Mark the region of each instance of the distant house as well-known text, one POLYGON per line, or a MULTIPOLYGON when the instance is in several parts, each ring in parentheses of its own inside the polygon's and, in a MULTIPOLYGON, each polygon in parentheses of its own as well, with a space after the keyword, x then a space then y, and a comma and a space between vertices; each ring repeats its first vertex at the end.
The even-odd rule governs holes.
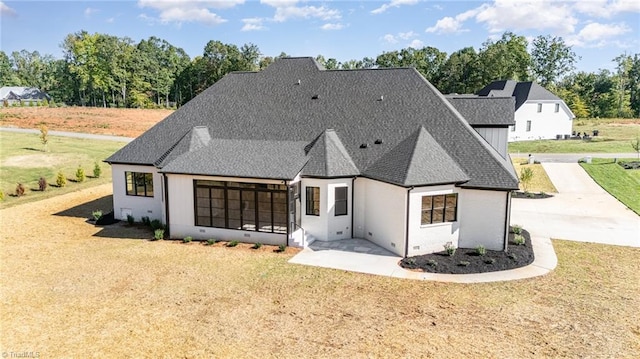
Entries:
POLYGON ((494 250, 506 249, 510 215, 511 191, 518 189, 518 179, 506 151, 506 129, 513 124, 513 98, 447 99, 413 68, 345 70, 325 70, 312 58, 282 58, 259 72, 239 72, 229 74, 107 159, 112 167, 114 212, 119 219, 147 217, 165 222, 170 238, 218 239, 304 247, 312 240, 329 241, 353 238, 364 238, 400 256, 409 256, 440 251, 447 242, 459 247, 471 248, 481 245, 494 250))
POLYGON ((485 97, 498 97, 511 96, 515 97, 515 124, 509 130, 509 142, 517 141, 547 139, 554 139, 572 134, 572 122, 575 117, 564 101, 549 91, 534 82, 518 82, 510 80, 494 81, 479 91, 477 95, 485 97))
POLYGON ((0 102, 4 106, 12 106, 15 104, 21 104, 28 105, 29 103, 33 104, 37 104, 45 100, 50 101, 51 97, 47 93, 43 92, 36 88, 32 87, 0 87, 0 102))

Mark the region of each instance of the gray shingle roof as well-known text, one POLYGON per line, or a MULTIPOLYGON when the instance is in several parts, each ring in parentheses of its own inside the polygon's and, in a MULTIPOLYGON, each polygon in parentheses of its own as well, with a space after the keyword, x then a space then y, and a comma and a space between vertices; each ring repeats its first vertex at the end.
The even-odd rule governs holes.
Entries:
POLYGON ((509 126, 515 124, 514 115, 514 111, 515 101, 513 97, 487 97, 468 95, 447 95, 445 96, 467 121, 473 126, 509 126))
POLYGON ((492 82, 476 93, 480 96, 487 96, 491 97, 496 96, 500 97, 509 96, 514 96, 516 101, 515 106, 516 111, 527 101, 561 101, 561 99, 535 82, 518 82, 511 80, 501 80, 492 82))
MULTIPOLYGON (((278 60, 261 72, 229 74, 106 160, 111 163, 145 164, 153 165, 163 156, 179 148, 176 144, 196 126, 208 126, 212 140, 208 147, 176 157, 163 167, 163 171, 196 171, 183 161, 189 160, 202 174, 259 177, 263 174, 275 178, 274 174, 264 170, 260 163, 275 163, 285 156, 294 156, 296 165, 302 161, 293 147, 282 151, 276 150, 283 141, 305 142, 308 152, 308 169, 304 168, 303 175, 351 175, 355 173, 349 162, 364 176, 388 178, 382 158, 414 158, 415 146, 398 146, 422 127, 431 140, 425 141, 420 134, 416 143, 428 143, 430 151, 439 146, 449 157, 441 156, 439 167, 457 166, 469 180, 461 186, 497 189, 516 189, 518 181, 509 164, 479 136, 437 89, 412 68, 349 70, 322 70, 313 58, 287 58, 278 60), (219 150, 232 157, 213 164, 203 164, 196 161, 213 162, 211 158, 221 159, 222 155, 210 149, 216 144, 219 150), (337 157, 338 165, 322 168, 322 163, 333 162, 337 157), (258 167, 245 166, 238 162, 251 162, 258 167), (314 141, 325 148, 308 147, 314 141), (204 152, 212 157, 202 154, 196 159, 194 154, 204 152), (265 150, 259 150, 257 146, 265 146, 265 150), (380 173, 373 170, 380 165, 380 173), (323 133, 324 139, 317 138, 323 133)), ((430 163, 416 160, 406 167, 408 172, 388 181, 401 186, 435 184, 429 175, 436 166, 434 157, 430 163)), ((447 183, 458 182, 462 176, 455 170, 443 173, 447 183)), ((282 164, 288 168, 278 175, 293 172, 294 164, 282 164)), ((269 171, 277 171, 276 167, 270 166, 269 171)))
POLYGON ((308 156, 310 161, 304 166, 303 175, 314 177, 347 177, 361 174, 352 160, 349 154, 336 133, 334 129, 328 129, 319 136, 313 143, 309 144, 308 156))

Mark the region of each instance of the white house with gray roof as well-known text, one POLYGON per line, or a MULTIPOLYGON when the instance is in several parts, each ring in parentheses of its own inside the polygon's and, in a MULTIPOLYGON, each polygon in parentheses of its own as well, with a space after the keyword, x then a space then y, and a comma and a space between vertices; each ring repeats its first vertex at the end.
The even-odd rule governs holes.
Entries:
POLYGON ((493 82, 480 90, 477 94, 484 97, 498 97, 513 96, 515 100, 515 125, 511 126, 508 138, 510 142, 517 141, 564 138, 572 134, 572 123, 575 116, 563 100, 536 83, 532 82, 518 82, 511 80, 502 80, 493 82))
POLYGON ((46 93, 34 87, 16 87, 7 86, 3 87, 0 87, 0 105, 7 107, 16 104, 37 104, 45 100, 50 101, 51 97, 46 93))
MULTIPOLYGON (((481 244, 492 250, 506 250, 512 190, 518 189, 518 178, 500 142, 486 139, 465 119, 459 110, 413 68, 346 70, 324 70, 313 58, 283 58, 259 72, 238 72, 229 74, 106 160, 112 165, 115 215, 122 220, 131 214, 137 221, 145 215, 165 222, 170 238, 216 239, 304 246, 312 240, 330 241, 351 238, 364 238, 401 256, 410 256, 442 250, 445 243, 471 248, 481 244)), ((505 128, 512 124, 512 99, 482 99, 485 115, 500 119, 474 117, 477 126, 505 128)))

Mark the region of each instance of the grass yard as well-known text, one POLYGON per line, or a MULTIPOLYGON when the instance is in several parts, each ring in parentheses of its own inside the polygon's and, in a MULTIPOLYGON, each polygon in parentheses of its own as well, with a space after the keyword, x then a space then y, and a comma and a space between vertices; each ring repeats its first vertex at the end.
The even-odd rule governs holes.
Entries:
POLYGON ((150 232, 123 225, 99 228, 85 222, 92 210, 110 205, 110 188, 108 184, 42 201, 0 210, 0 324, 0 349, 4 352, 37 351, 41 357, 240 357, 245 358, 380 357, 492 357, 509 358, 570 357, 640 358, 640 249, 563 241, 553 241, 560 262, 549 275, 520 281, 477 284, 455 284, 406 280, 289 264, 290 252, 282 254, 242 247, 229 248, 176 241, 148 241, 150 232))
POLYGON ((623 168, 612 159, 602 159, 594 158, 592 164, 582 163, 580 164, 596 183, 621 202, 636 213, 640 215, 640 169, 630 170, 626 170, 623 168))
POLYGON ((24 203, 38 200, 105 183, 111 183, 111 167, 102 161, 126 143, 49 136, 48 152, 45 152, 38 134, 28 134, 0 132, 0 188, 4 193, 4 200, 0 201, 0 208, 8 207, 24 203), (61 170, 67 179, 66 187, 56 187, 56 176, 61 170), (79 166, 83 168, 87 179, 82 183, 77 183, 75 173, 79 166), (39 190, 38 181, 40 177, 44 177, 49 185, 44 193, 39 190), (22 183, 26 189, 25 195, 20 197, 15 196, 17 183, 22 183), (93 171, 96 161, 100 167, 102 172, 100 178, 93 178, 93 171))
POLYGON ((631 146, 631 140, 640 137, 640 119, 578 119, 574 121, 573 130, 582 133, 586 132, 591 135, 594 129, 599 129, 599 136, 593 137, 591 141, 575 140, 550 140, 528 141, 513 142, 509 143, 509 153, 596 153, 600 152, 605 153, 633 153, 634 149, 631 146))
MULTIPOLYGON (((527 164, 527 158, 512 158, 512 162, 519 177, 523 168, 531 168, 534 174, 532 179, 529 185, 528 191, 531 192, 557 193, 557 190, 547 175, 542 165, 540 164, 527 164)), ((520 189, 524 191, 523 185, 524 184, 520 183, 520 189)))

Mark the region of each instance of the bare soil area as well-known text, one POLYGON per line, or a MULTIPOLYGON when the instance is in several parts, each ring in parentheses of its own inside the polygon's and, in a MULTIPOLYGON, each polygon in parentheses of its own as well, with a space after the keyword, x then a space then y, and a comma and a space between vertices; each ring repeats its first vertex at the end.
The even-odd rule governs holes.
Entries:
POLYGON ((286 263, 294 252, 276 253, 267 249, 251 250, 246 245, 233 248, 175 241, 149 241, 150 230, 121 223, 98 228, 86 221, 94 209, 111 209, 111 186, 107 184, 41 201, 0 210, 0 352, 38 352, 40 357, 181 357, 302 358, 427 357, 440 358, 463 357, 538 358, 542 357, 593 358, 640 358, 640 249, 553 240, 559 261, 558 268, 546 276, 511 282, 460 284, 408 280, 296 265, 286 263))
POLYGON ((172 113, 174 110, 154 109, 125 109, 82 107, 66 107, 60 108, 38 107, 11 107, 7 108, 0 108, 0 127, 13 127, 34 129, 39 128, 40 124, 46 124, 49 130, 76 132, 131 137, 136 137, 172 113))

